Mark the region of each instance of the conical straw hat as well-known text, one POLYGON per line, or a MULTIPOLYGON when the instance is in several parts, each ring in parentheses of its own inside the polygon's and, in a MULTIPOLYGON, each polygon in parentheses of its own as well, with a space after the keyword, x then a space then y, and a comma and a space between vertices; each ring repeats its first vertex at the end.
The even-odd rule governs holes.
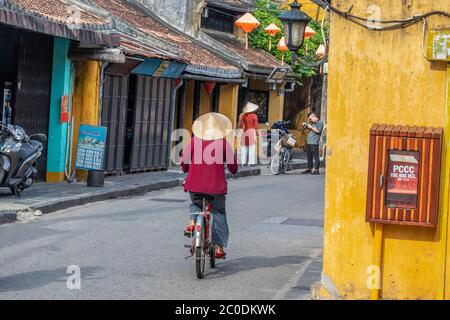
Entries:
POLYGON ((249 102, 248 102, 243 109, 243 113, 250 113, 255 111, 259 109, 259 106, 256 104, 249 102))
POLYGON ((201 116, 194 122, 192 129, 195 136, 203 140, 220 140, 224 138, 229 134, 232 129, 232 124, 230 120, 225 116, 221 114, 217 113, 208 113, 201 116))

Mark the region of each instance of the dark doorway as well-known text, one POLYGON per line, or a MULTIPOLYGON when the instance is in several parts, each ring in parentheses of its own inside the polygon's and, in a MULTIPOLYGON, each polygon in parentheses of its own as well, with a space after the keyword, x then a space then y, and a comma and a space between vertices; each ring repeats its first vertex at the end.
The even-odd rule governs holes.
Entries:
POLYGON ((136 76, 136 86, 134 104, 133 138, 131 154, 130 172, 136 172, 150 170, 167 169, 170 152, 170 143, 172 108, 172 93, 174 81, 170 79, 141 76, 136 76))
POLYGON ((172 111, 172 100, 173 80, 134 75, 126 76, 111 75, 107 74, 105 83, 102 110, 102 125, 108 127, 108 136, 106 150, 106 171, 110 174, 118 174, 154 170, 160 170, 167 169, 170 152, 170 142, 172 111))
POLYGON ((108 132, 105 154, 105 170, 109 173, 121 173, 124 165, 124 154, 126 154, 125 145, 126 147, 127 112, 129 87, 128 82, 129 78, 126 76, 112 75, 108 74, 105 78, 102 107, 102 126, 108 127, 107 134, 108 132))
MULTIPOLYGON (((3 110, 4 94, 4 89, 8 86, 12 88, 12 97, 10 104, 12 111, 11 123, 23 127, 28 135, 39 133, 48 135, 49 123, 50 101, 52 74, 53 52, 53 37, 41 34, 22 31, 4 26, 0 26, 0 93, 3 110)), ((46 175, 47 155, 47 145, 39 161, 37 180, 44 180, 46 175)))

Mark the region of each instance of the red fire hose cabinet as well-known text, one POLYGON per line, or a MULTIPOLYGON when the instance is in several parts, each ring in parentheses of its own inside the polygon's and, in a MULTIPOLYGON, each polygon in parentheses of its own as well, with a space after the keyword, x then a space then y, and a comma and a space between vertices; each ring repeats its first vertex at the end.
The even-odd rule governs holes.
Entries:
POLYGON ((418 127, 386 125, 374 124, 370 131, 370 140, 366 216, 366 221, 387 224, 397 224, 430 227, 436 227, 438 220, 442 145, 443 144, 443 128, 418 127))

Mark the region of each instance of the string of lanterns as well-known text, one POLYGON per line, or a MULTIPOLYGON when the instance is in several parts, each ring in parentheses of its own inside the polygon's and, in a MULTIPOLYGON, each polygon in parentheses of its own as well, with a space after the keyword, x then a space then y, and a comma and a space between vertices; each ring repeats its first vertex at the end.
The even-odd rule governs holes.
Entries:
MULTIPOLYGON (((284 52, 291 51, 295 58, 297 52, 301 47, 305 39, 311 39, 317 34, 312 28, 308 26, 311 18, 300 10, 302 5, 296 0, 290 4, 291 10, 284 12, 280 17, 285 26, 285 36, 282 37, 277 45, 277 49, 283 53, 282 62, 284 65, 284 52)), ((235 22, 236 26, 240 28, 245 34, 246 39, 245 46, 246 50, 248 50, 248 35, 260 26, 260 22, 250 13, 246 13, 235 22)), ((276 24, 272 23, 264 30, 269 36, 269 51, 272 51, 272 38, 282 31, 276 24)), ((324 46, 322 45, 317 49, 316 56, 319 57, 323 57, 324 46)))

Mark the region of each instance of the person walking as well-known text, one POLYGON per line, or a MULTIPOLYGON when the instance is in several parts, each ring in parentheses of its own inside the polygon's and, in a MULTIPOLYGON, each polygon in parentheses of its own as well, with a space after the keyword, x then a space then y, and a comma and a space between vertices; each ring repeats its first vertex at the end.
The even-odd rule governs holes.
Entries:
POLYGON ((205 196, 212 198, 213 226, 212 243, 216 248, 215 255, 217 259, 224 259, 226 255, 224 249, 228 245, 229 231, 226 214, 226 205, 227 183, 225 173, 225 164, 232 174, 236 174, 238 170, 238 165, 236 156, 231 146, 225 138, 232 131, 232 123, 226 116, 216 113, 208 113, 198 118, 194 123, 192 128, 194 135, 183 150, 181 158, 181 167, 183 172, 188 173, 184 186, 185 192, 189 192, 191 201, 190 210, 190 219, 185 231, 186 236, 192 235, 198 215, 203 209, 203 205, 202 201, 205 196))
POLYGON ((258 118, 256 112, 259 108, 259 106, 249 101, 243 109, 243 112, 240 116, 239 126, 243 131, 243 135, 241 140, 240 149, 240 164, 244 165, 248 164, 250 166, 257 164, 257 131, 259 127, 258 118))
POLYGON ((320 162, 319 147, 321 137, 324 126, 323 122, 319 120, 318 116, 314 113, 309 113, 308 118, 311 124, 307 123, 303 123, 303 126, 309 130, 307 138, 307 142, 305 150, 307 155, 308 163, 308 169, 302 172, 302 174, 310 174, 319 175, 320 162))

